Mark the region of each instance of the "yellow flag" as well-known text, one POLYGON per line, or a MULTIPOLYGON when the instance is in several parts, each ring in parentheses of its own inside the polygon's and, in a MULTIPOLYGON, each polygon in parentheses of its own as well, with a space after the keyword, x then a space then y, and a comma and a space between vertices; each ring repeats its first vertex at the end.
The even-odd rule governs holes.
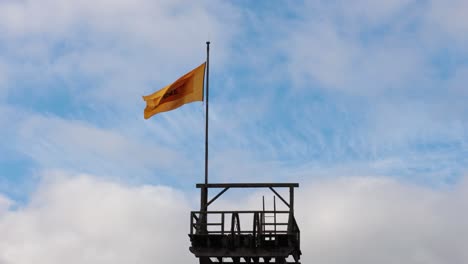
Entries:
POLYGON ((147 119, 158 113, 173 110, 187 103, 198 101, 203 101, 203 90, 205 67, 206 63, 204 63, 193 70, 181 77, 173 83, 152 94, 147 96, 143 96, 144 101, 146 101, 146 107, 144 110, 144 118, 147 119))

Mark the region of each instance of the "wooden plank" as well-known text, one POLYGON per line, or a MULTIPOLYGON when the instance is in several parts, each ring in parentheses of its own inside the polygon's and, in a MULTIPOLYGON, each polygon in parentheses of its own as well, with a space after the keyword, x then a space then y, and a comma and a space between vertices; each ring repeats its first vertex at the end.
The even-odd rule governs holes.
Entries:
POLYGON ((299 187, 299 183, 210 183, 208 184, 196 184, 197 189, 198 188, 205 188, 203 187, 210 188, 271 188, 269 187, 276 188, 284 188, 299 187))

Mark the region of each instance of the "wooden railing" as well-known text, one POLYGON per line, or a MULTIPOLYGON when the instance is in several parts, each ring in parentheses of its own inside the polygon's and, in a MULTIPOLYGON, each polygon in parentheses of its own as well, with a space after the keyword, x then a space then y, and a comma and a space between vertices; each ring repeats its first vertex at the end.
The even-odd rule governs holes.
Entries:
POLYGON ((205 212, 197 211, 191 211, 190 234, 203 234, 222 235, 229 234, 233 235, 238 234, 251 234, 255 236, 262 235, 270 236, 271 235, 281 234, 298 235, 299 230, 293 216, 289 217, 290 211, 209 211, 205 212), (240 219, 246 219, 243 215, 251 215, 247 219, 250 225, 246 224, 241 224, 240 219), (283 218, 286 222, 279 222, 276 220, 282 216, 285 216, 283 218), (275 221, 269 222, 264 220, 271 217, 275 221), (202 217, 205 213, 207 216, 202 217), (213 221, 216 216, 217 220, 213 221))

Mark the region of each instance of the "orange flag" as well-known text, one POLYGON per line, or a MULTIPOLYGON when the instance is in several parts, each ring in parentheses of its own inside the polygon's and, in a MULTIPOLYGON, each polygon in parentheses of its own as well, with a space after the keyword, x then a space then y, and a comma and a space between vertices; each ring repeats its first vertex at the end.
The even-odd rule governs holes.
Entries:
POLYGON ((181 77, 173 83, 150 95, 143 96, 143 98, 146 103, 146 107, 144 110, 144 118, 147 119, 158 113, 173 110, 187 103, 198 101, 203 101, 203 89, 205 70, 206 63, 204 63, 193 70, 181 77))

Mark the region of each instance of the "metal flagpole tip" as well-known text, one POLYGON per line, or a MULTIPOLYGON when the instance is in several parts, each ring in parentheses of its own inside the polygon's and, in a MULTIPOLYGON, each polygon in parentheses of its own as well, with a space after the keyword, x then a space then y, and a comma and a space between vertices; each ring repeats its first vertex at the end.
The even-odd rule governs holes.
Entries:
POLYGON ((210 41, 207 41, 206 44, 209 45, 210 43, 210 41))

